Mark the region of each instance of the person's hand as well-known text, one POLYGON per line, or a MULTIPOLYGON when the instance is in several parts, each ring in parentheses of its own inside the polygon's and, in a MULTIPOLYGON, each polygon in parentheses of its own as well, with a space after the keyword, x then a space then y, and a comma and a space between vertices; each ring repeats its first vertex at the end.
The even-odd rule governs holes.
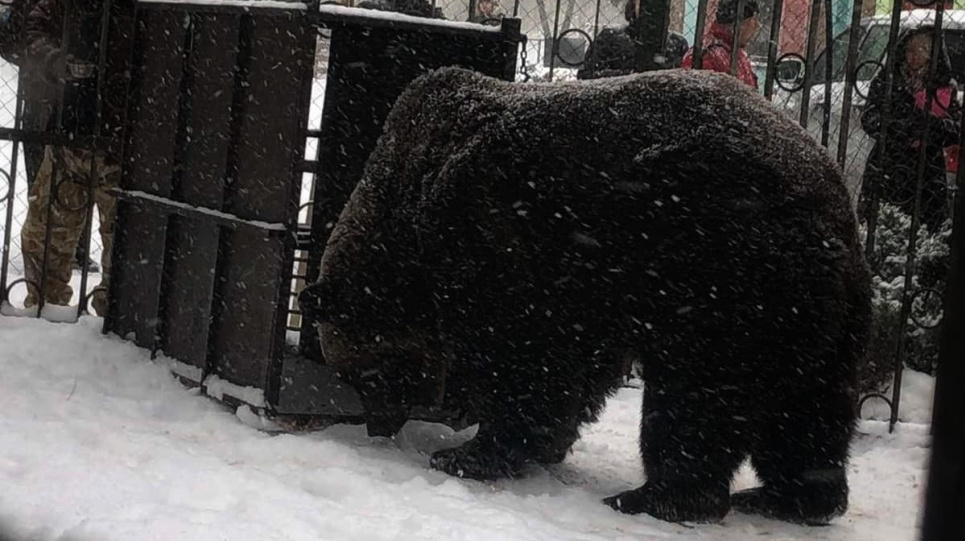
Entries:
POLYGON ((69 58, 68 57, 67 68, 69 79, 74 80, 85 79, 93 77, 95 73, 96 67, 94 64, 87 62, 75 61, 69 58))
POLYGON ((96 67, 91 63, 79 61, 75 59, 59 47, 50 51, 46 57, 46 68, 48 76, 60 82, 65 82, 89 78, 94 76, 96 67))

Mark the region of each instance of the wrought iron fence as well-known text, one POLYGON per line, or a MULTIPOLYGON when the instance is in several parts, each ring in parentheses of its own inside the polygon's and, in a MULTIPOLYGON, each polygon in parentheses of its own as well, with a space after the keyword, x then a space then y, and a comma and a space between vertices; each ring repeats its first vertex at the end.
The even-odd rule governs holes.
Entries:
MULTIPOLYGON (((876 398, 887 402, 892 427, 899 419, 901 372, 914 356, 937 358, 937 330, 940 318, 947 230, 933 215, 923 214, 923 203, 945 208, 961 179, 928 161, 960 142, 960 93, 942 93, 946 80, 935 78, 943 69, 941 51, 947 50, 950 64, 948 80, 965 82, 965 11, 943 3, 873 3, 868 0, 738 0, 735 12, 743 14, 751 3, 757 6, 761 28, 745 47, 761 94, 799 123, 838 159, 856 208, 861 208, 868 257, 877 274, 877 307, 894 320, 882 336, 893 339, 878 350, 877 364, 891 368, 891 395, 870 391, 859 404, 876 398), (906 76, 898 50, 900 38, 930 27, 931 49, 918 110, 929 112, 937 105, 936 115, 918 115, 909 126, 890 109, 907 88, 894 86, 906 76), (904 141, 918 141, 914 149, 896 149, 894 138, 869 136, 866 116, 875 109, 881 110, 879 132, 906 130, 904 141), (903 152, 913 154, 910 174, 870 169, 866 163, 903 152), (893 183, 897 176, 912 184, 899 195, 886 193, 882 177, 893 183), (947 129, 938 140, 930 117, 943 117, 957 139, 950 142, 947 129), (944 185, 945 206, 928 202, 938 184, 944 185), (925 253, 931 276, 922 271, 922 247, 932 251, 925 253), (886 90, 882 96, 873 95, 874 81, 886 90)), ((589 77, 586 61, 603 36, 620 38, 631 44, 631 55, 620 68, 601 75, 671 67, 682 61, 668 51, 671 40, 684 38, 698 68, 706 57, 705 36, 712 31, 737 34, 743 18, 722 26, 716 23, 717 0, 629 0, 582 0, 437 0, 428 3, 427 15, 489 24, 504 16, 520 18, 525 39, 520 47, 518 80, 565 80, 589 77)), ((0 169, 7 181, 0 204, 3 220, 3 249, 0 273, 0 312, 9 315, 43 315, 43 285, 25 279, 21 234, 28 213, 30 169, 24 155, 46 144, 79 147, 99 144, 96 139, 72 137, 53 124, 49 130, 25 124, 23 75, 15 64, 0 60, 0 169), (24 309, 24 299, 32 287, 41 301, 34 310, 24 309)), ((302 176, 301 201, 288 325, 290 343, 297 343, 302 326, 295 298, 304 285, 308 264, 308 240, 315 176, 308 171, 302 176)), ((326 34, 319 34, 314 88, 305 149, 306 163, 316 160, 325 84, 326 34)), ((98 276, 82 263, 70 279, 74 292, 67 312, 45 316, 71 320, 87 312, 98 276)), ((104 250, 95 232, 99 222, 92 196, 83 204, 86 217, 79 255, 99 260, 104 250)), ((729 71, 736 74, 738 49, 730 49, 729 71)))

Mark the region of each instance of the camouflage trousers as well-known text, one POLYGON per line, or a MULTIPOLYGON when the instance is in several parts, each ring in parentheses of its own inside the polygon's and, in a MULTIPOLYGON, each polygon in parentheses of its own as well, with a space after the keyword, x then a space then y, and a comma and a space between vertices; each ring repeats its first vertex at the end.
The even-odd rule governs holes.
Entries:
MULTIPOLYGON (((44 303, 69 306, 73 292, 69 284, 77 247, 86 225, 92 157, 92 151, 47 146, 34 183, 29 192, 27 217, 21 233, 21 241, 28 292, 25 302, 27 308, 37 305, 42 275, 44 303), (43 266, 46 252, 46 268, 43 266)), ((103 244, 102 259, 102 286, 106 288, 110 278, 114 218, 116 213, 116 200, 108 191, 117 186, 120 167, 106 162, 103 155, 99 153, 96 157, 96 177, 94 181, 93 198, 99 213, 101 239, 103 244)), ((94 309, 100 316, 106 313, 106 294, 95 294, 90 301, 94 309)))

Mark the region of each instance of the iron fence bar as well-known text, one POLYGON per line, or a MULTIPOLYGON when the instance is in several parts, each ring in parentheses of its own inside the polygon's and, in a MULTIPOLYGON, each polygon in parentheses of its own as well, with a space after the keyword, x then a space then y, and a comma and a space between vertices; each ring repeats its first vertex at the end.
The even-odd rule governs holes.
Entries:
MULTIPOLYGON (((233 184, 239 170, 239 148, 243 124, 246 116, 249 93, 248 88, 248 80, 254 52, 254 17, 250 14, 244 14, 239 18, 236 57, 231 92, 231 105, 229 126, 228 147, 226 153, 226 164, 223 177, 222 208, 229 209, 234 198, 233 184)), ((225 330, 224 326, 219 324, 227 307, 224 301, 228 285, 229 252, 235 232, 219 225, 216 230, 217 241, 210 313, 203 375, 217 373, 216 349, 221 335, 225 330)), ((288 234, 288 223, 282 230, 288 234)))
POLYGON ((217 1, 204 3, 200 2, 145 2, 142 7, 145 11, 168 12, 178 12, 184 14, 225 14, 232 15, 240 12, 257 13, 259 17, 269 16, 274 17, 288 17, 293 10, 302 11, 310 11, 315 5, 320 7, 321 3, 313 0, 306 2, 289 2, 291 7, 277 7, 283 2, 277 2, 267 7, 257 6, 257 1, 251 6, 240 6, 236 3, 222 2, 217 1))
POLYGON ((708 0, 698 0, 697 16, 695 26, 695 31, 692 62, 693 68, 699 70, 703 68, 703 43, 705 30, 708 5, 708 0))
POLYGON ((22 143, 32 143, 46 145, 63 146, 82 149, 89 149, 101 144, 106 144, 113 140, 109 137, 96 138, 92 136, 76 135, 70 135, 45 131, 26 130, 19 128, 0 127, 0 140, 18 141, 22 143))
MULTIPOLYGON (((286 233, 283 239, 284 248, 282 266, 282 277, 278 284, 273 301, 275 305, 274 326, 282 331, 273 330, 272 358, 267 375, 265 392, 266 400, 271 407, 279 403, 281 381, 286 335, 292 319, 289 310, 300 308, 295 295, 298 280, 305 278, 298 272, 299 254, 300 215, 304 207, 310 224, 311 203, 301 204, 301 195, 306 178, 304 173, 297 171, 297 166, 303 159, 305 146, 309 140, 306 134, 311 113, 317 43, 319 38, 310 32, 302 39, 306 46, 312 47, 298 76, 301 83, 296 103, 297 111, 296 116, 306 120, 299 127, 297 152, 291 155, 292 172, 290 176, 286 225, 286 233)), ((311 184, 311 195, 313 199, 315 174, 308 174, 308 180, 311 184)), ((297 332, 300 343, 303 318, 299 318, 297 332)), ((321 144, 316 144, 314 157, 318 160, 321 144)), ((307 273, 307 252, 304 252, 304 267, 307 273)))
POLYGON ((832 103, 833 97, 832 93, 833 66, 832 42, 833 38, 832 0, 824 0, 825 38, 825 67, 824 102, 822 114, 821 143, 825 148, 829 147, 830 128, 832 103))
POLYGON ((928 116, 932 106, 936 88, 935 76, 940 55, 942 41, 941 30, 944 12, 944 2, 938 1, 935 10, 935 25, 932 34, 932 48, 925 86, 925 104, 921 122, 922 135, 919 148, 913 209, 908 239, 904 272, 904 283, 902 291, 902 302, 899 319, 899 332, 894 364, 895 373, 893 387, 892 409, 889 424, 889 431, 893 431, 894 427, 898 420, 903 372, 903 356, 907 340, 906 332, 912 308, 914 293, 913 282, 916 264, 918 232, 921 224, 921 198, 927 161, 927 150, 929 142, 928 116))
MULTIPOLYGON (((317 132, 319 138, 315 148, 315 155, 313 161, 316 167, 311 169, 310 176, 311 187, 310 189, 311 199, 313 200, 315 196, 315 186, 318 179, 317 168, 321 158, 321 129, 317 130, 310 130, 317 132)), ((293 262, 293 268, 295 263, 305 263, 306 267, 306 272, 304 276, 296 276, 296 279, 300 278, 308 284, 309 278, 309 270, 311 267, 311 258, 308 250, 301 250, 305 254, 299 257, 296 253, 293 262)), ((300 347, 312 347, 316 339, 314 336, 304 343, 301 342, 302 334, 306 325, 306 318, 302 317, 299 322, 299 328, 297 329, 299 333, 300 347)), ((312 206, 308 203, 307 221, 311 223, 313 218, 312 213, 312 206)), ((301 306, 298 302, 297 293, 293 292, 296 306, 301 306)), ((519 0, 516 0, 514 8, 514 17, 519 5, 519 0)), ((525 53, 526 42, 522 40, 521 45, 525 53)), ((296 222, 299 218, 301 207, 295 216, 296 222)), ((296 241, 296 252, 298 252, 298 243, 296 241)), ((309 236, 311 232, 311 228, 309 226, 309 236)))
POLYGON ((738 59, 740 48, 740 37, 746 0, 738 0, 736 8, 736 12, 732 30, 732 44, 730 54, 729 75, 736 76, 738 72, 738 59))
POLYGON ((774 0, 771 25, 768 46, 768 51, 767 70, 765 75, 764 94, 766 99, 771 100, 773 96, 773 90, 775 79, 775 73, 777 56, 778 52, 781 27, 781 21, 783 14, 783 10, 784 0, 774 0))
POLYGON ((837 154, 837 161, 843 172, 846 163, 852 105, 852 101, 857 81, 857 56, 859 45, 860 24, 863 4, 863 0, 853 0, 849 37, 849 43, 845 69, 845 76, 846 82, 843 97, 841 122, 839 128, 839 134, 837 154))
MULTIPOLYGON (((0 261, 0 304, 8 302, 7 283, 9 268, 9 259, 12 237, 11 233, 16 191, 16 179, 19 144, 19 140, 13 140, 12 162, 8 182, 8 191, 6 197, 5 221, 2 251, 2 261, 0 261)), ((14 129, 19 129, 22 124, 22 117, 24 105, 23 100, 24 88, 18 82, 18 89, 15 107, 14 129)), ((30 287, 28 283, 26 287, 30 287)))
MULTIPOLYGON (((97 156, 99 149, 94 149, 90 154, 90 163, 87 186, 87 193, 86 218, 80 242, 81 266, 81 279, 79 300, 77 310, 77 319, 87 310, 87 285, 89 274, 88 266, 86 262, 88 258, 95 201, 94 191, 98 182, 97 156)), ((107 0, 102 4, 101 23, 101 32, 99 44, 95 101, 95 114, 93 132, 95 138, 101 135, 103 124, 103 93, 104 71, 106 67, 107 44, 112 4, 112 0, 107 0)), ((102 267, 102 272, 106 273, 108 269, 102 267)), ((106 167, 106 148, 104 154, 106 167)))
POLYGON ((467 21, 472 21, 475 15, 477 7, 477 0, 468 0, 468 14, 467 21))
POLYGON ((552 47, 550 53, 550 62, 548 75, 550 80, 552 80, 554 75, 556 58, 559 47, 558 41, 559 30, 558 26, 562 0, 556 0, 556 5, 554 19, 552 39, 552 47))
MULTIPOLYGON (((122 189, 121 182, 124 176, 126 166, 124 158, 128 136, 127 130, 129 126, 130 110, 132 99, 132 92, 140 92, 140 81, 134 82, 140 66, 135 63, 143 57, 142 37, 139 31, 139 14, 141 2, 135 2, 131 11, 132 35, 127 56, 125 83, 125 93, 121 127, 123 127, 117 149, 117 155, 119 159, 120 170, 118 174, 118 189, 122 189)), ((114 273, 115 263, 118 259, 112 249, 120 244, 116 241, 121 234, 119 224, 121 220, 118 211, 118 206, 115 200, 115 223, 113 231, 114 240, 110 257, 112 269, 112 279, 107 285, 107 289, 104 293, 107 299, 107 313, 99 314, 104 320, 101 333, 109 333, 111 324, 109 315, 113 310, 110 292, 116 273, 114 273)))
MULTIPOLYGON (((341 12, 326 11, 321 9, 317 13, 309 14, 310 25, 319 28, 334 28, 344 26, 346 21, 353 21, 364 19, 366 26, 373 28, 384 28, 422 30, 425 24, 414 17, 410 19, 396 18, 383 18, 376 14, 366 14, 367 10, 361 9, 359 13, 346 14, 341 12)), ((496 31, 494 27, 478 25, 441 25, 433 28, 433 33, 452 35, 477 35, 481 33, 488 34, 496 31)), ((216 6, 216 4, 202 4, 174 3, 173 6, 191 6, 190 12, 204 14, 210 11, 214 13, 228 13, 237 14, 239 8, 235 6, 216 6)), ((265 13, 288 16, 291 11, 287 9, 259 8, 257 12, 259 16, 265 13)), ((152 6, 167 5, 151 3, 146 5, 152 6)))
MULTIPOLYGON (((59 188, 57 182, 62 165, 56 157, 56 152, 51 148, 51 182, 46 208, 45 237, 41 268, 39 276, 39 284, 36 284, 37 292, 37 319, 41 318, 45 302, 45 289, 49 260, 49 249, 51 233, 51 219, 53 207, 56 203, 56 194, 59 188)), ((57 91, 57 102, 60 106, 57 109, 55 117, 55 132, 62 133, 63 127, 63 122, 65 90, 65 85, 61 84, 57 91)), ((61 33, 61 44, 68 43, 70 26, 64 23, 61 33)), ((24 256, 24 270, 26 275, 27 260, 24 256)), ((29 294, 30 283, 28 279, 27 284, 29 294)), ((46 147, 44 151, 46 158, 46 147)))
MULTIPOLYGON (((877 144, 879 160, 883 160, 886 155, 886 147, 887 139, 885 135, 890 127, 891 119, 891 103, 893 96, 893 84, 895 64, 895 54, 900 26, 902 0, 894 0, 893 3, 885 65, 885 90, 877 144)), ((877 216, 880 203, 879 186, 872 186, 870 193, 870 210, 867 220, 867 229, 865 246, 866 258, 873 262, 877 223, 877 216)), ((870 179, 873 183, 878 183, 877 175, 873 175, 870 179)), ((866 188, 862 185, 862 190, 866 188)))
POLYGON ((514 0, 514 4, 512 14, 513 18, 518 18, 519 7, 520 5, 520 0, 514 0))
POLYGON ((805 60, 805 73, 802 90, 799 124, 807 130, 809 122, 811 89, 813 81, 814 63, 814 58, 817 38, 816 37, 819 20, 819 5, 820 0, 812 0, 810 7, 808 31, 805 60))
POLYGON ((596 0, 596 9, 594 17, 594 22, 593 39, 594 41, 597 37, 599 29, 599 21, 601 9, 601 0, 596 0))
MULTIPOLYGON (((187 138, 188 121, 193 105, 193 92, 195 71, 194 60, 200 15, 192 13, 187 16, 182 41, 180 90, 178 98, 177 125, 175 133, 175 145, 170 183, 170 195, 177 198, 180 193, 184 156, 187 151, 187 138)), ((161 258, 156 295, 157 300, 156 307, 154 334, 152 338, 151 356, 153 360, 167 338, 167 306, 166 302, 171 286, 166 276, 175 255, 174 229, 169 215, 165 220, 165 228, 161 251, 161 258)), ((125 199, 127 192, 119 189, 114 195, 120 199, 125 199)), ((202 372, 201 382, 204 378, 206 372, 202 372)), ((140 202, 137 198, 133 202, 140 202)))

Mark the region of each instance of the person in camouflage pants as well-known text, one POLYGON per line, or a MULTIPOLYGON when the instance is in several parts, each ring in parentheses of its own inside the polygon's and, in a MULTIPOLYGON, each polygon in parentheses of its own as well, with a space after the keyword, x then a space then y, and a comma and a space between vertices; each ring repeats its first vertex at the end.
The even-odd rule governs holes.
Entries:
MULTIPOLYGON (((102 243, 102 287, 106 288, 110 278, 113 229, 116 207, 115 198, 109 191, 118 185, 120 170, 117 160, 107 158, 107 152, 57 146, 47 146, 35 181, 30 189, 27 219, 20 234, 28 291, 24 306, 29 308, 40 304, 39 294, 42 290, 44 304, 69 305, 73 293, 70 283, 75 252, 86 225, 91 198, 98 208, 102 243)), ((60 114, 62 131, 75 137, 95 135, 98 123, 96 62, 104 3, 99 0, 38 0, 26 19, 27 59, 52 84, 59 85, 63 89, 60 114)), ((91 301, 93 309, 100 315, 106 315, 107 295, 94 294, 91 301)), ((112 118, 108 111, 105 118, 112 118)))
MULTIPOLYGON (((75 251, 86 224, 91 166, 95 168, 93 197, 99 213, 101 238, 103 243, 102 262, 102 286, 106 286, 110 277, 113 228, 116 209, 115 197, 109 193, 110 188, 116 188, 120 167, 106 162, 103 155, 98 155, 94 161, 94 152, 48 146, 35 183, 30 191, 27 219, 21 233, 21 242, 25 265, 25 274, 29 284, 25 307, 31 307, 38 304, 37 291, 40 287, 40 277, 44 276, 43 294, 46 304, 69 305, 73 291, 70 284, 75 251), (49 225, 49 243, 47 229, 49 225)), ((96 293, 91 300, 94 310, 101 315, 106 314, 106 295, 96 293)))

